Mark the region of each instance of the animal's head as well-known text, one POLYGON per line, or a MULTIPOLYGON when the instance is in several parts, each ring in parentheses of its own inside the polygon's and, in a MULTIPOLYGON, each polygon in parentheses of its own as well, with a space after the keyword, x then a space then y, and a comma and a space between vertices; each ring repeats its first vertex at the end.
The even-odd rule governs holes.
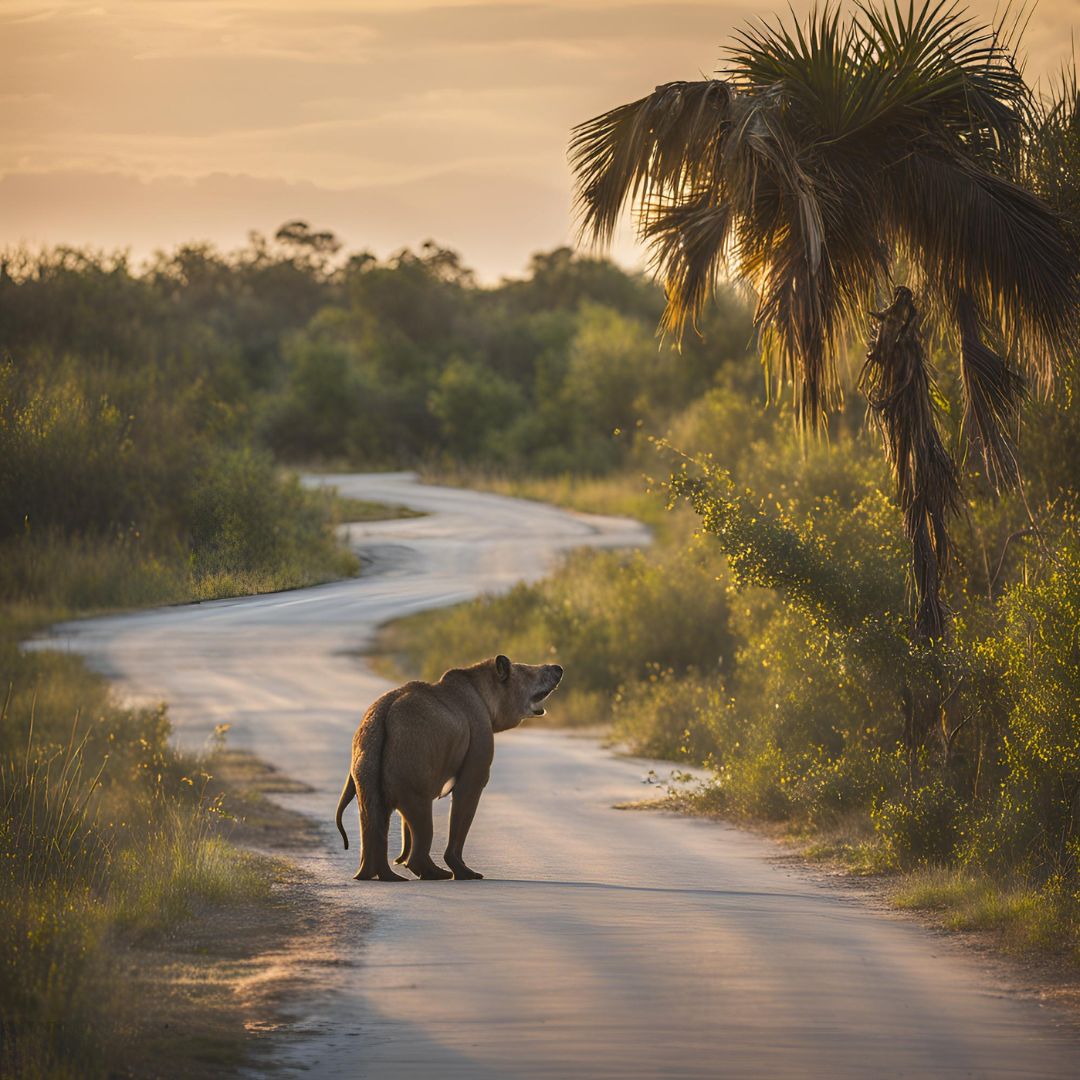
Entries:
POLYGON ((546 711, 542 703, 560 683, 564 668, 555 664, 534 665, 511 662, 507 656, 499 654, 490 664, 495 687, 493 721, 494 731, 501 731, 518 726, 527 717, 544 715, 546 711))

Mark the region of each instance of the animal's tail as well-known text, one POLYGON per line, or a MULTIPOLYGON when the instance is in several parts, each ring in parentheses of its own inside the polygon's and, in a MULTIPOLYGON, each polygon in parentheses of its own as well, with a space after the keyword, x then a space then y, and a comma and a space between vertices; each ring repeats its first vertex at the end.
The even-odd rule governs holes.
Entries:
POLYGON ((349 840, 343 824, 343 814, 356 795, 356 788, 351 771, 347 778, 337 806, 336 819, 337 828, 342 837, 345 849, 349 849, 349 840))
POLYGON ((356 786, 356 798, 360 800, 360 823, 363 834, 364 862, 381 849, 386 851, 387 831, 390 825, 390 815, 382 796, 382 745, 387 739, 387 715, 398 694, 386 693, 370 708, 356 736, 356 744, 353 756, 353 776, 356 786))

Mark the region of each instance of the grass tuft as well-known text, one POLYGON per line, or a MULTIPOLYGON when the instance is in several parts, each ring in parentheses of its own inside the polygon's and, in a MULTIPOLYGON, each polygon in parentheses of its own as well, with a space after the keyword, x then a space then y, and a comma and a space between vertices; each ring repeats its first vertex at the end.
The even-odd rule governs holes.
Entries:
POLYGON ((903 875, 890 891, 891 902, 899 909, 930 913, 943 925, 951 930, 991 932, 1006 950, 1016 953, 1065 953, 1080 962, 1080 919, 1077 914, 1077 897, 1069 895, 1061 881, 1052 879, 1040 888, 1025 882, 1000 881, 985 875, 947 866, 926 866, 903 875))

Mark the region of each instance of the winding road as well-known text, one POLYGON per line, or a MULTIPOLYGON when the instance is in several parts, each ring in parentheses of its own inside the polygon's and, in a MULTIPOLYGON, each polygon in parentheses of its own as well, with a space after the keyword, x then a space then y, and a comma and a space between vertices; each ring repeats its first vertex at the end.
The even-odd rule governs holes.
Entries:
MULTIPOLYGON (((344 495, 421 509, 428 516, 351 526, 349 536, 367 564, 361 578, 294 592, 88 620, 57 627, 47 645, 78 650, 134 699, 165 699, 181 742, 198 747, 218 723, 230 723, 230 745, 248 749, 312 789, 281 799, 325 822, 325 844, 297 859, 316 876, 321 897, 345 912, 339 958, 288 1008, 296 1034, 276 1049, 273 1075, 333 1077, 893 1077, 1074 1077, 1080 1074, 1080 1042, 1073 1031, 1033 998, 1003 990, 988 965, 907 920, 876 911, 816 875, 777 859, 770 844, 725 825, 612 808, 648 793, 641 783, 653 763, 616 756, 591 740, 526 727, 498 736, 494 770, 468 842, 468 860, 488 878, 473 882, 356 883, 356 851, 343 852, 332 821, 354 729, 364 707, 388 686, 358 657, 385 621, 541 577, 570 547, 643 545, 648 534, 635 522, 577 514, 522 500, 419 484, 411 473, 328 476, 344 495)), ((445 844, 445 802, 438 807, 435 853, 445 844)), ((475 658, 447 657, 447 667, 475 658)))

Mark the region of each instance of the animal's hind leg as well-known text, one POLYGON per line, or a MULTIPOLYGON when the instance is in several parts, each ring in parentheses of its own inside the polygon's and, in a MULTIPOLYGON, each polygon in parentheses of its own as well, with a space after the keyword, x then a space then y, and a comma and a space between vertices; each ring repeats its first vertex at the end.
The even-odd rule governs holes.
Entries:
POLYGON ((387 844, 389 824, 389 815, 384 811, 377 815, 379 820, 375 820, 366 808, 364 799, 358 799, 362 842, 361 861, 359 870, 354 876, 356 880, 406 881, 391 869, 387 857, 387 844))
POLYGON ((395 864, 404 864, 408 862, 412 844, 412 840, 408 822, 403 814, 401 814, 402 828, 402 850, 395 860, 395 864))
POLYGON ((435 864, 430 855, 433 832, 431 800, 423 795, 411 797, 398 808, 406 820, 410 836, 410 847, 407 866, 410 871, 425 880, 447 879, 452 876, 451 872, 435 864))

